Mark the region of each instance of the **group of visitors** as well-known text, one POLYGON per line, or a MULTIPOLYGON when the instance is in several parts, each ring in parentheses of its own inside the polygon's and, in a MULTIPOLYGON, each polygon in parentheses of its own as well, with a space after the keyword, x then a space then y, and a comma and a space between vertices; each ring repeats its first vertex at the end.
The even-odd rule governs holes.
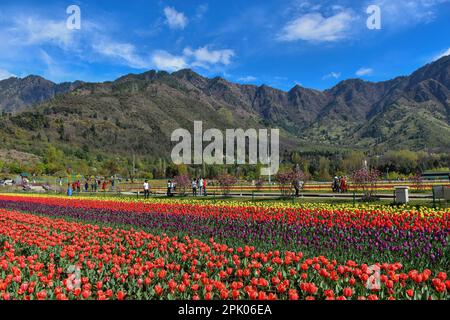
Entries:
MULTIPOLYGON (((106 180, 102 180, 94 178, 89 178, 91 179, 86 179, 83 186, 82 185, 80 180, 75 181, 71 183, 68 183, 68 188, 67 193, 70 197, 74 192, 78 193, 78 194, 82 192, 82 186, 83 188, 83 192, 96 192, 100 190, 105 193, 110 185, 112 191, 113 190, 114 190, 115 185, 115 181, 114 179, 106 180)), ((60 181, 62 180, 60 177, 60 181)))
POLYGON ((333 180, 332 187, 332 191, 336 193, 346 193, 348 190, 348 186, 346 177, 342 176, 341 177, 335 176, 333 180))
POLYGON ((174 196, 174 192, 176 188, 176 184, 173 181, 169 180, 167 184, 167 196, 170 197, 174 196))
MULTIPOLYGON (((196 196, 200 195, 207 196, 206 187, 207 189, 207 180, 203 178, 192 179, 192 196, 196 196)), ((166 194, 168 197, 172 197, 176 194, 175 193, 177 187, 175 181, 169 180, 168 179, 167 185, 166 194)), ((144 194, 144 198, 147 199, 150 197, 150 191, 151 187, 148 181, 149 180, 145 180, 143 186, 144 194)))
MULTIPOLYGON (((166 194, 168 197, 172 197, 176 188, 176 186, 174 182, 170 180, 168 180, 167 185, 167 190, 166 194)), ((143 185, 144 195, 144 199, 149 199, 151 190, 150 192, 151 187, 148 181, 149 180, 145 180, 143 185)))
POLYGON ((203 178, 192 179, 192 195, 195 196, 200 195, 207 196, 206 187, 207 189, 207 180, 203 178))

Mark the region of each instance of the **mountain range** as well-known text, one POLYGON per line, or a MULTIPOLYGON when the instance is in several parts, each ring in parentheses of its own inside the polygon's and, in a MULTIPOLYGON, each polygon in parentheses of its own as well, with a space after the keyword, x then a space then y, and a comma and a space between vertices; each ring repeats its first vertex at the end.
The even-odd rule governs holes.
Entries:
POLYGON ((219 77, 209 79, 187 69, 171 73, 160 71, 150 71, 140 74, 129 74, 110 82, 92 83, 78 81, 71 83, 56 84, 39 76, 6 79, 0 82, 0 140, 5 148, 38 155, 44 144, 50 143, 63 149, 79 150, 125 156, 135 154, 168 157, 173 145, 170 141, 171 132, 178 128, 185 128, 192 132, 194 120, 202 120, 205 128, 281 128, 282 147, 287 150, 310 146, 384 151, 394 149, 426 150, 432 152, 450 152, 450 56, 446 56, 421 68, 410 75, 376 83, 355 79, 344 80, 331 89, 322 91, 296 86, 287 92, 264 85, 260 86, 236 84, 219 77))

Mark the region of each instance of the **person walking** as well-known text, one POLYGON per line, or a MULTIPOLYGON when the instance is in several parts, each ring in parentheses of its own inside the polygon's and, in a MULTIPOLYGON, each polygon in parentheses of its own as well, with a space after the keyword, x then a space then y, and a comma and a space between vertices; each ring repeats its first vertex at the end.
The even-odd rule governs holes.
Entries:
POLYGON ((172 195, 172 188, 173 186, 171 180, 168 180, 167 187, 167 191, 166 195, 169 197, 173 196, 172 195))
POLYGON ((201 196, 203 193, 202 194, 203 190, 203 178, 200 178, 199 181, 199 188, 198 186, 199 190, 199 195, 201 196))
POLYGON ((339 178, 336 176, 335 175, 332 186, 333 192, 339 192, 339 178))
POLYGON ((347 191, 347 184, 346 179, 345 177, 341 177, 340 182, 340 189, 341 193, 346 193, 347 191))
POLYGON ((68 184, 67 194, 70 198, 73 194, 73 187, 69 182, 68 184))
POLYGON ((203 179, 203 195, 206 196, 207 196, 207 190, 206 192, 207 184, 207 180, 205 179, 203 179))
POLYGON ((87 179, 85 182, 84 188, 86 193, 89 191, 89 184, 87 179))
POLYGON ((298 197, 299 197, 300 189, 300 185, 299 180, 294 180, 296 181, 292 181, 294 182, 292 183, 295 190, 295 196, 298 197))
POLYGON ((197 183, 195 179, 193 179, 192 184, 192 194, 193 196, 197 196, 197 183))
POLYGON ((144 199, 148 199, 150 194, 150 186, 148 182, 148 180, 145 180, 143 185, 144 193, 144 199))

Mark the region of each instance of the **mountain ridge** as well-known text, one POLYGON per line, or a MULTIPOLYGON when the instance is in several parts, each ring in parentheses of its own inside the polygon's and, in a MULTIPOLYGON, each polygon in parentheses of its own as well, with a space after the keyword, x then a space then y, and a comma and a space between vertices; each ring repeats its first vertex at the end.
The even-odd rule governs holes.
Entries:
MULTIPOLYGON (((397 82, 406 79, 411 79, 409 86, 413 85, 417 79, 425 76, 429 78, 437 77, 433 74, 430 74, 430 67, 437 64, 443 65, 448 68, 448 64, 450 60, 450 56, 445 56, 434 62, 428 64, 411 73, 409 76, 399 76, 395 78, 376 82, 369 81, 358 78, 351 78, 340 81, 332 87, 323 90, 312 88, 308 88, 297 84, 288 90, 285 90, 269 86, 265 84, 258 85, 254 84, 243 84, 235 83, 218 76, 211 78, 204 77, 190 69, 183 69, 170 73, 166 71, 150 70, 143 73, 130 73, 112 80, 98 82, 98 84, 126 82, 132 80, 155 80, 159 77, 170 76, 174 76, 192 81, 192 79, 197 79, 213 81, 223 81, 229 84, 234 84, 242 87, 257 88, 269 88, 273 90, 285 93, 289 93, 293 91, 301 89, 325 94, 330 92, 334 92, 341 87, 350 84, 362 84, 377 86, 385 85, 393 82, 397 82)), ((0 94, 4 89, 4 85, 13 81, 34 82, 46 83, 57 88, 56 94, 66 93, 75 89, 82 84, 94 83, 80 80, 69 82, 64 82, 56 83, 41 76, 31 74, 23 78, 17 77, 11 77, 0 81, 0 94)), ((450 76, 446 74, 445 79, 439 78, 441 83, 447 83, 446 88, 450 90, 450 76)), ((5 111, 4 106, 0 102, 0 111, 5 111)), ((431 72, 435 71, 436 68, 432 68, 431 72)), ((48 97, 50 100, 54 95, 48 97)), ((5 110, 9 112, 12 110, 5 110)), ((37 101, 34 103, 43 101, 37 101)))
POLYGON ((204 77, 189 69, 180 70, 172 73, 152 70, 139 74, 128 74, 111 81, 98 83, 80 82, 55 84, 40 77, 23 78, 25 85, 16 80, 0 80, 0 106, 9 104, 8 114, 0 118, 0 140, 11 147, 39 154, 38 148, 47 143, 76 150, 96 150, 108 154, 128 155, 132 152, 168 157, 171 149, 170 133, 180 127, 191 129, 193 120, 203 120, 205 128, 281 128, 282 150, 293 150, 305 145, 356 148, 366 150, 388 150, 394 148, 404 148, 434 152, 448 152, 450 148, 450 56, 429 64, 406 76, 401 76, 387 81, 371 82, 358 79, 348 79, 327 90, 310 89, 297 85, 287 92, 266 85, 236 84, 220 77, 210 78, 204 77), (21 106, 16 111, 12 111, 14 102, 21 106))

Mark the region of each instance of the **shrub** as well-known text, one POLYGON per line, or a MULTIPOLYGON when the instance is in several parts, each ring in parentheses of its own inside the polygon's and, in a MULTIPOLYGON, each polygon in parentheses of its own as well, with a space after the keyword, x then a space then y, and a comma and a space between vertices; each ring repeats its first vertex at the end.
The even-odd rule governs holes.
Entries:
POLYGON ((287 197, 292 196, 296 185, 301 189, 304 185, 299 182, 306 180, 306 176, 301 170, 293 169, 295 170, 284 171, 277 173, 275 177, 278 183, 282 197, 287 197))
POLYGON ((183 175, 178 175, 174 177, 174 181, 176 185, 177 192, 181 195, 183 196, 186 195, 186 192, 190 185, 190 180, 191 182, 189 175, 185 174, 181 174, 183 175))
POLYGON ((233 186, 237 183, 237 178, 227 173, 225 173, 220 175, 219 175, 217 179, 222 191, 223 195, 229 195, 232 187, 233 186))
POLYGON ((364 200, 370 200, 375 197, 376 187, 377 182, 380 176, 380 172, 377 170, 366 168, 362 168, 353 172, 351 177, 354 189, 357 191, 362 191, 364 195, 364 200))

